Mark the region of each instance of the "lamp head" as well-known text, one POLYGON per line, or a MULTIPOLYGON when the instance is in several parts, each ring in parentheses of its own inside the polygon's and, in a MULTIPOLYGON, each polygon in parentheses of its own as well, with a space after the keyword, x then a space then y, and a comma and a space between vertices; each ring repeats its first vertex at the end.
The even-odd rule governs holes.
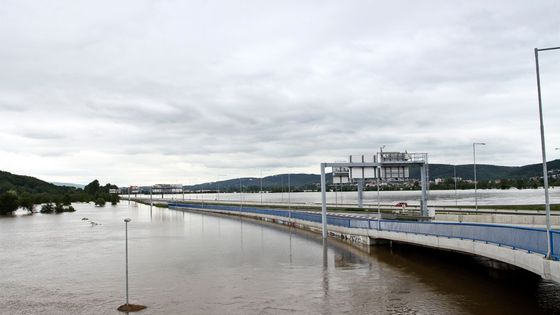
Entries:
POLYGON ((124 221, 126 223, 130 222, 132 220, 129 218, 125 218, 124 221))

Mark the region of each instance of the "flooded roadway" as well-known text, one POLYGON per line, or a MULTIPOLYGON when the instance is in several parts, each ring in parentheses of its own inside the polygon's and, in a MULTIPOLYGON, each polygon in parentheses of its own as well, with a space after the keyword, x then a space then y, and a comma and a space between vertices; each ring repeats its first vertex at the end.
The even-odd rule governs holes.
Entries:
POLYGON ((76 213, 22 215, 0 218, 0 314, 118 314, 116 307, 124 302, 124 218, 129 217, 130 302, 149 306, 142 314, 276 314, 293 313, 318 314, 543 314, 560 313, 560 286, 523 272, 494 273, 474 259, 465 256, 406 246, 373 247, 369 253, 333 240, 324 245, 319 235, 241 218, 206 215, 156 208, 123 202, 117 206, 96 208, 89 204, 76 204, 76 213), (83 216, 100 224, 93 227, 83 216))

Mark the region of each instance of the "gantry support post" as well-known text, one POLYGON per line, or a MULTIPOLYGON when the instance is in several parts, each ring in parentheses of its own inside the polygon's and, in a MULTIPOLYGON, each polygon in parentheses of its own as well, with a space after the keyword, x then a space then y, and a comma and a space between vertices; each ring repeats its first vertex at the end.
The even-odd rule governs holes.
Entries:
POLYGON ((427 187, 428 183, 427 172, 427 166, 424 162, 421 167, 420 171, 421 175, 421 188, 422 192, 421 199, 421 215, 426 217, 430 214, 428 213, 427 196, 427 187))
POLYGON ((320 165, 321 169, 321 187, 322 209, 322 236, 324 240, 328 237, 327 224, 327 216, 326 195, 326 184, 325 167, 326 167, 325 163, 321 163, 320 165))

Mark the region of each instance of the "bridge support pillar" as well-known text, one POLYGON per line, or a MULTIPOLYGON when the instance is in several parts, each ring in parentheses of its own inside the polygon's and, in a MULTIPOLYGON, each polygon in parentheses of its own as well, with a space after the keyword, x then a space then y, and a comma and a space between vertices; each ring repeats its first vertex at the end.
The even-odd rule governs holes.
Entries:
POLYGON ((358 207, 361 208, 363 208, 363 186, 364 182, 363 179, 358 179, 357 182, 358 203, 358 207))

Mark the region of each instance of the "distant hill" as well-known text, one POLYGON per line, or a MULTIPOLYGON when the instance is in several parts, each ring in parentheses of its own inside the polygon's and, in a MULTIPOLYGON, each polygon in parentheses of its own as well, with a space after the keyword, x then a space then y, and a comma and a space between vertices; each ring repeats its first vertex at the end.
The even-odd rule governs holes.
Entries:
POLYGON ((33 177, 21 175, 12 174, 4 171, 0 171, 0 193, 10 190, 14 190, 18 192, 41 193, 61 193, 67 191, 70 187, 61 187, 33 177))
POLYGON ((75 211, 71 206, 71 202, 89 202, 94 201, 96 205, 102 207, 108 202, 114 205, 120 200, 118 194, 111 194, 109 190, 119 188, 109 183, 103 186, 100 185, 98 180, 94 180, 82 189, 77 189, 66 184, 62 187, 33 177, 13 174, 5 171, 0 171, 0 215, 11 214, 19 208, 24 208, 30 213, 34 213, 36 206, 41 205, 40 213, 50 213, 71 212, 75 211), (49 205, 51 203, 55 203, 55 205, 49 205))
MULTIPOLYGON (((260 187, 261 182, 260 178, 252 177, 246 177, 244 178, 238 178, 221 181, 198 184, 197 185, 185 186, 185 189, 192 190, 226 190, 230 189, 237 190, 240 186, 247 187, 260 187)), ((313 186, 320 182, 320 175, 312 174, 301 174, 289 174, 289 183, 292 188, 300 188, 308 186, 313 186)), ((286 190, 288 186, 288 174, 278 174, 280 175, 267 176, 262 179, 262 184, 263 188, 280 188, 285 187, 286 190)), ((332 182, 332 174, 327 174, 326 178, 328 182, 332 182)))
POLYGON ((69 183, 51 182, 51 184, 58 186, 62 186, 75 188, 78 189, 82 189, 86 186, 85 185, 70 183, 69 183))
MULTIPOLYGON (((501 166, 481 164, 477 164, 477 180, 491 180, 509 178, 514 171, 519 167, 501 166)), ((454 166, 447 164, 429 164, 429 175, 430 179, 439 178, 445 178, 454 177, 454 166)), ((456 176, 465 180, 474 180, 474 173, 473 164, 468 164, 466 165, 456 165, 455 168, 456 176)), ((420 175, 419 168, 415 168, 410 171, 410 177, 419 179, 420 175)), ((542 165, 541 167, 541 174, 542 172, 542 165)))
MULTIPOLYGON (((542 176, 542 164, 538 163, 522 166, 503 166, 483 164, 477 164, 477 180, 483 180, 512 179, 526 179, 534 177, 542 176)), ((238 178, 221 181, 198 184, 184 187, 189 190, 215 190, 219 189, 223 191, 230 189, 235 190, 239 189, 240 183, 244 187, 260 187, 260 178, 254 177, 249 177, 245 178, 238 178)), ((320 175, 314 174, 290 174, 290 183, 293 188, 301 189, 306 187, 317 186, 320 182, 320 175)), ((449 164, 429 164, 429 175, 430 179, 439 178, 448 178, 454 176, 454 166, 449 164)), ((288 174, 281 174, 277 175, 269 176, 263 178, 263 188, 276 188, 287 187, 287 182, 288 174)), ((473 168, 473 164, 455 165, 456 172, 456 176, 466 180, 472 180, 474 176, 473 168)), ((560 170, 560 160, 554 160, 547 163, 549 170, 560 170)), ((419 168, 411 168, 410 173, 410 178, 420 179, 420 175, 419 168)), ((327 183, 332 182, 332 174, 326 174, 327 183)))
MULTIPOLYGON (((477 180, 517 179, 529 179, 527 178, 542 176, 542 163, 538 163, 518 167, 481 164, 477 164, 477 180)), ((453 177, 453 165, 445 164, 429 164, 429 175, 431 179, 453 177)), ((457 177, 463 178, 465 180, 470 180, 474 179, 474 175, 473 164, 469 164, 465 165, 456 165, 456 171, 457 177)), ((560 160, 555 160, 547 163, 548 170, 556 170, 560 169, 560 160)), ((415 178, 419 178, 419 170, 415 169, 411 171, 411 177, 415 178)))

